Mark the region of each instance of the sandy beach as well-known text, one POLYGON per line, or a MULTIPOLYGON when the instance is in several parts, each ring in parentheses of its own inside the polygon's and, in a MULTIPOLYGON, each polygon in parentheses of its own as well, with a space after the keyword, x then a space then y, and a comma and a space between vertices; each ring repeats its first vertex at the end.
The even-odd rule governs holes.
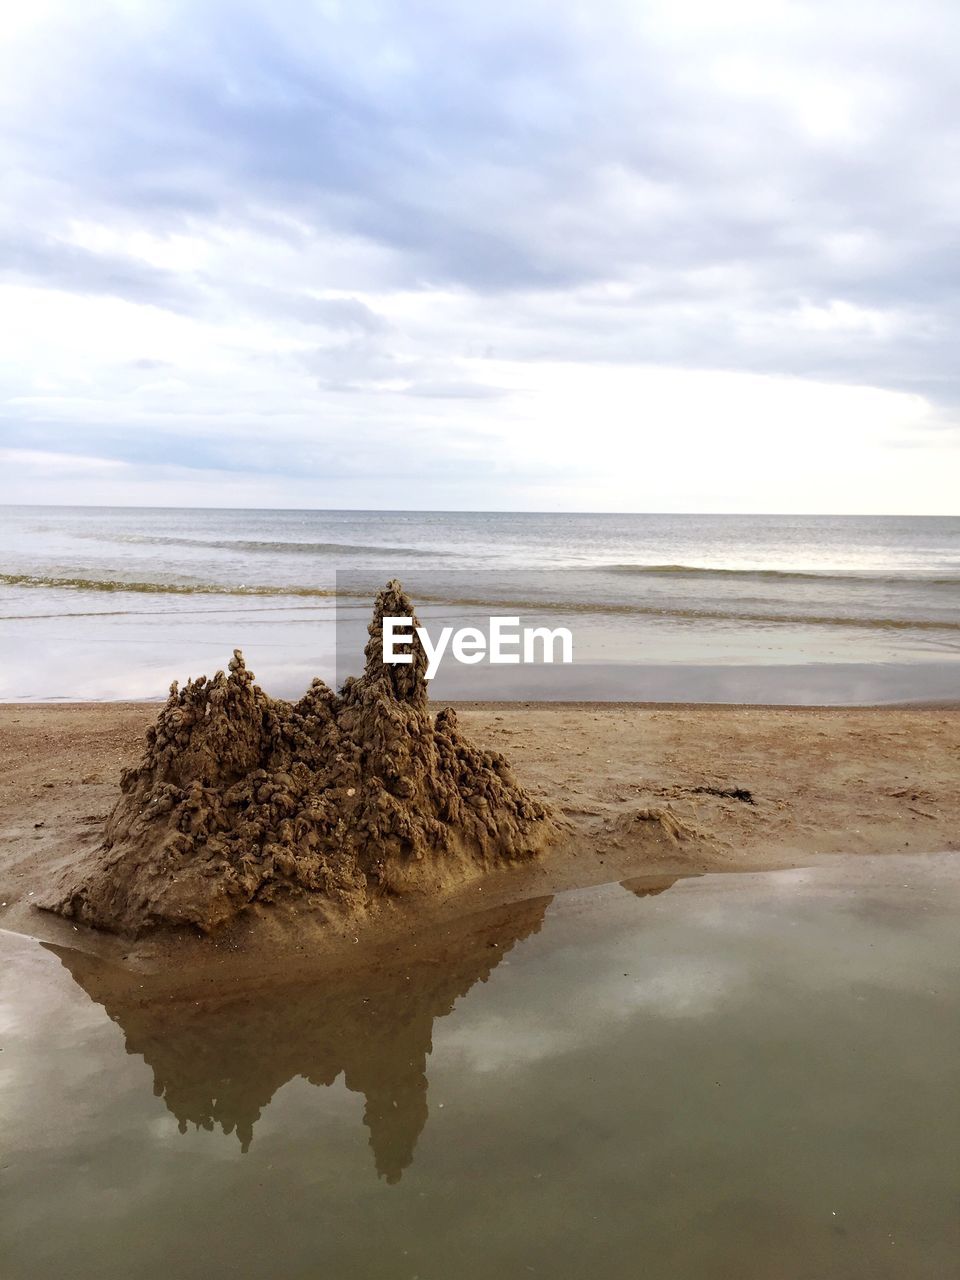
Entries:
MULTIPOLYGON (((487 704, 458 707, 460 723, 473 741, 508 755, 520 779, 560 815, 564 826, 558 843, 528 866, 496 870, 435 897, 418 894, 381 900, 363 921, 318 927, 308 913, 298 912, 294 941, 337 948, 346 932, 396 938, 429 923, 535 894, 635 878, 640 889, 683 875, 803 865, 824 854, 917 853, 960 849, 960 789, 956 764, 960 747, 960 706, 808 709, 766 707, 487 704)), ((156 703, 12 705, 0 706, 0 921, 3 928, 76 945, 80 932, 87 945, 142 961, 159 955, 170 939, 137 943, 98 936, 35 909, 62 873, 90 858, 100 841, 104 820, 117 799, 120 770, 137 761, 156 703)), ((275 940, 290 931, 278 908, 255 906, 229 934, 230 951, 253 952, 263 932, 275 940)), ((195 953, 224 954, 224 937, 212 942, 188 941, 195 953)))

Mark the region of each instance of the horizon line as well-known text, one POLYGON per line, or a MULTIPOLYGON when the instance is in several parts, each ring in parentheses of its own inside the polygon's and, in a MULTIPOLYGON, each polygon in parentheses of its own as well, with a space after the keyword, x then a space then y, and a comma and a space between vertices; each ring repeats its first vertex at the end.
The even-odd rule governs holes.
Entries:
POLYGON ((874 511, 842 512, 745 510, 741 511, 679 510, 624 510, 512 508, 353 507, 211 506, 206 505, 85 503, 15 502, 0 502, 0 509, 32 509, 154 511, 284 512, 318 514, 380 514, 505 515, 557 516, 572 515, 615 516, 705 516, 734 518, 747 517, 788 517, 818 519, 865 519, 872 518, 895 519, 960 519, 960 513, 938 512, 933 513, 874 511))

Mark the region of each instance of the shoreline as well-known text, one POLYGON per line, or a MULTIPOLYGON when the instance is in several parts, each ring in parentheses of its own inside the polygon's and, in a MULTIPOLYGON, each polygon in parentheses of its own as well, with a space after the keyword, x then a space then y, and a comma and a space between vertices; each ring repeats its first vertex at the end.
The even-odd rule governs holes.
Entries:
MULTIPOLYGON (((877 658, 857 661, 757 662, 576 662, 572 664, 499 667, 492 686, 489 667, 442 667, 431 691, 439 705, 552 705, 670 706, 843 707, 951 705, 960 702, 960 665, 955 657, 906 662, 877 658)), ((18 646, 0 692, 0 705, 163 704, 168 694, 170 665, 189 672, 223 665, 234 648, 257 653, 258 645, 248 633, 240 645, 225 640, 215 663, 197 653, 154 654, 147 666, 150 674, 129 677, 155 640, 143 637, 147 648, 121 649, 108 671, 104 666, 104 644, 83 645, 66 667, 63 648, 53 654, 43 644, 24 667, 24 645, 18 646), (70 695, 52 690, 78 687, 87 691, 70 695)), ((344 675, 361 673, 318 669, 312 656, 306 652, 284 664, 262 663, 263 651, 253 661, 259 685, 272 697, 294 702, 303 697, 315 676, 338 688, 344 675)), ((358 637, 357 652, 363 647, 363 637, 358 637)))
POLYGON ((395 949, 425 929, 519 900, 614 881, 773 869, 811 864, 818 856, 960 851, 960 792, 956 762, 960 749, 960 704, 818 708, 669 704, 457 703, 459 721, 471 741, 506 754, 522 784, 551 805, 563 822, 560 840, 532 863, 485 872, 437 895, 419 893, 373 902, 360 920, 304 908, 254 907, 234 927, 206 938, 155 933, 136 940, 97 933, 35 909, 65 869, 91 856, 100 841, 103 823, 119 794, 119 771, 140 757, 144 732, 157 714, 156 702, 0 704, 0 904, 0 928, 91 951, 130 967, 163 967, 173 952, 186 968, 233 965, 285 970, 335 959, 354 938, 395 949))

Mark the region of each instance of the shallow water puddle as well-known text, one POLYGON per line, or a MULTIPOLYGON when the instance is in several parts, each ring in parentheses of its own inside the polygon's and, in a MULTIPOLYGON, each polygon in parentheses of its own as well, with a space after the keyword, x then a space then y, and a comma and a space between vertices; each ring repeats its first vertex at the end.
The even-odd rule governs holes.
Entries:
POLYGON ((522 902, 425 938, 401 963, 277 992, 170 1000, 147 978, 120 975, 87 955, 0 933, 0 1272, 6 1280, 102 1277, 581 1277, 938 1277, 954 1274, 960 1250, 960 858, 826 859, 812 870, 667 881, 653 878, 522 902))

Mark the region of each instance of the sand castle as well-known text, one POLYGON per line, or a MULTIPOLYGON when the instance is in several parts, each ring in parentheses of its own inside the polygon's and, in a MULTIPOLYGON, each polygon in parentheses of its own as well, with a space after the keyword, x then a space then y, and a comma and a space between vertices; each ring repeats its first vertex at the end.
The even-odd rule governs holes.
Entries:
POLYGON ((156 925, 192 926, 206 933, 222 926, 250 906, 286 900, 362 913, 377 895, 447 887, 489 866, 534 857, 554 836, 556 827, 547 808, 518 785, 504 756, 474 747, 461 736, 453 709, 430 713, 424 677, 426 657, 416 644, 411 665, 389 665, 382 658, 382 618, 414 615, 412 604, 394 580, 376 598, 363 676, 347 679, 338 695, 317 679, 297 704, 270 698, 256 685, 238 650, 225 673, 174 686, 147 740, 143 760, 121 776, 122 795, 110 817, 95 864, 61 888, 49 908, 64 916, 112 931, 137 935, 156 925))

